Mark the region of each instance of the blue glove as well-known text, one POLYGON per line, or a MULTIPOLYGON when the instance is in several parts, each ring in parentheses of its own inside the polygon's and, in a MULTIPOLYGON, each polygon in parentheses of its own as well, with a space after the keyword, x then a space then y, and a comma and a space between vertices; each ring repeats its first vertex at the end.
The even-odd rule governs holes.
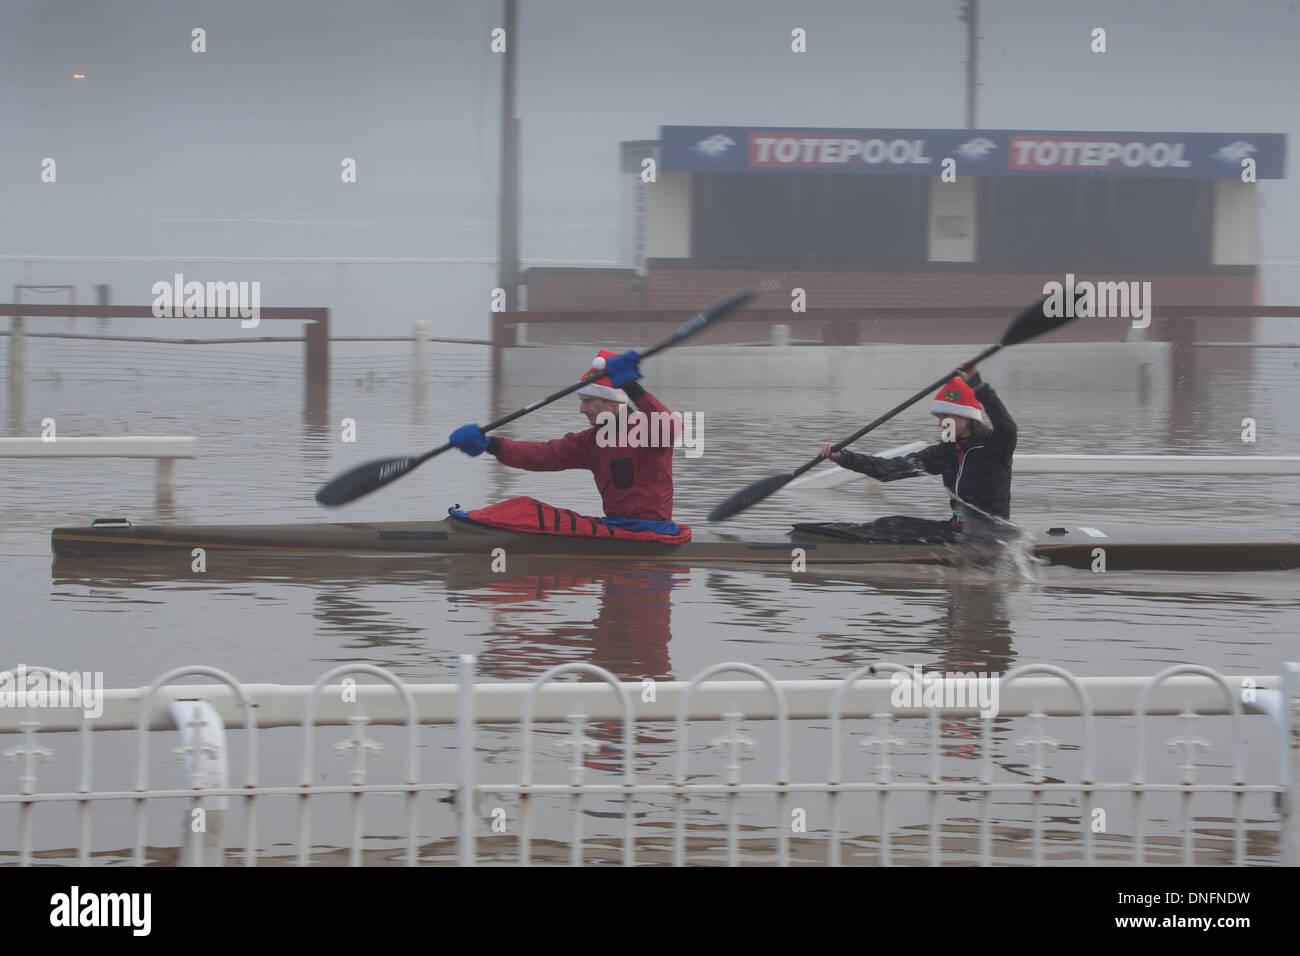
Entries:
POLYGON ((605 369, 613 387, 618 388, 635 381, 641 377, 639 366, 639 353, 635 351, 628 351, 607 360, 605 369))
POLYGON ((470 456, 478 456, 488 449, 488 441, 480 427, 474 424, 466 424, 455 430, 449 437, 449 443, 470 456))

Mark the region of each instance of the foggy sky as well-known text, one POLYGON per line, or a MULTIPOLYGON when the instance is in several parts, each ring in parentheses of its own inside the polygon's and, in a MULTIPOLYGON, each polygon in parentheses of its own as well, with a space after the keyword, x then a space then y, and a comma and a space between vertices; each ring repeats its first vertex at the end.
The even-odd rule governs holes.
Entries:
MULTIPOLYGON (((489 30, 502 23, 501 2, 371 0, 357 5, 318 0, 4 0, 0 17, 0 255, 494 256, 501 58, 488 50, 489 30), (359 184, 341 185, 338 164, 345 155, 359 162, 359 184), (39 182, 40 160, 58 160, 58 184, 39 182), (190 52, 192 28, 206 28, 208 53, 190 52)), ((965 31, 955 1, 773 0, 522 0, 518 46, 524 258, 614 260, 619 238, 618 143, 656 137, 661 124, 947 128, 964 126, 965 31), (809 53, 790 53, 790 29, 807 29, 809 53)), ((1287 180, 1263 182, 1262 260, 1300 262, 1300 193, 1294 179, 1300 96, 1300 14, 1289 0, 1096 0, 981 0, 979 126, 989 128, 1280 132, 1290 136, 1287 180), (1109 53, 1091 54, 1088 34, 1097 25, 1107 29, 1109 53)), ((440 332, 481 334, 487 322, 477 305, 484 269, 471 278, 446 270, 448 288, 472 302, 472 314, 443 316, 440 332)), ((1300 297, 1300 265, 1275 265, 1262 269, 1267 302, 1300 297)), ((0 290, 20 280, 17 264, 0 260, 0 290)))

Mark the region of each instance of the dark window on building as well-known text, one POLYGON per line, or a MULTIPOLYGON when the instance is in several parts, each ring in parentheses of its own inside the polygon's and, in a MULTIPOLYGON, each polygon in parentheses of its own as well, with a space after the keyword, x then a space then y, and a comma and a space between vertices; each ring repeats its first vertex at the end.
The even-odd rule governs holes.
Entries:
POLYGON ((692 177, 692 252, 694 260, 762 260, 778 263, 813 263, 867 267, 873 264, 924 263, 927 254, 928 182, 924 177, 775 174, 698 174, 692 177))
POLYGON ((1064 270, 1131 269, 1200 270, 1211 266, 1213 183, 1193 180, 1011 177, 981 179, 978 260, 983 269, 1060 268, 1064 270))

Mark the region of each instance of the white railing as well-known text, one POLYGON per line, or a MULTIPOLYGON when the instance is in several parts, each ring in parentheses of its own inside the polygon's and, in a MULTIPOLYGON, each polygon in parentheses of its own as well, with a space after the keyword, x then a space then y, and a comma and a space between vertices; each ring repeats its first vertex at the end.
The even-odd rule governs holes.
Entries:
POLYGON ((1194 475, 1300 475, 1300 456, 1196 455, 1137 455, 1015 454, 1013 462, 1014 471, 1023 474, 1092 474, 1189 476, 1194 475))
MULTIPOLYGON (((1093 474, 1191 476, 1261 475, 1300 475, 1300 456, 1200 455, 1123 455, 1033 454, 1017 453, 1012 460, 1015 474, 1093 474)), ((837 467, 832 468, 822 465, 792 483, 791 487, 802 485, 835 486, 864 479, 860 473, 837 467)), ((918 441, 874 454, 878 457, 893 457, 918 451, 928 443, 918 441)), ((880 485, 872 481, 866 486, 875 490, 880 485)))
POLYGON ((189 436, 125 436, 121 437, 57 437, 50 440, 32 437, 0 438, 0 458, 62 458, 67 457, 90 458, 149 458, 157 461, 156 497, 159 505, 171 503, 174 499, 175 461, 182 458, 191 459, 196 456, 197 440, 189 436))
POLYGON ((560 664, 529 683, 477 684, 473 657, 462 656, 456 685, 411 685, 373 664, 339 664, 309 687, 243 683, 215 667, 178 667, 143 688, 110 690, 84 707, 43 705, 59 701, 4 697, 16 677, 0 673, 0 732, 22 738, 4 754, 20 764, 16 787, 0 795, 0 813, 16 807, 18 844, 11 856, 22 865, 51 860, 86 865, 98 858, 219 864, 225 859, 226 816, 239 808, 244 865, 255 865, 292 842, 299 865, 346 859, 351 866, 387 858, 400 835, 403 862, 569 862, 756 862, 1003 863, 1300 863, 1295 805, 1300 727, 1300 665, 1285 664, 1279 676, 1229 676, 1195 665, 1173 665, 1150 677, 1080 678, 1052 665, 1026 665, 993 679, 994 708, 983 718, 968 675, 941 677, 887 663, 860 667, 839 680, 775 681, 762 669, 737 662, 713 665, 688 682, 622 682, 594 664, 560 664), (63 754, 37 742, 39 734, 76 732, 80 750, 62 769, 77 780, 42 790, 41 767, 63 754), (184 771, 175 784, 157 784, 150 743, 179 727, 184 771), (151 808, 182 805, 186 834, 180 849, 150 842, 151 808), (316 760, 324 726, 352 728, 333 748, 349 763, 346 783, 331 782, 316 760), (131 807, 131 849, 110 826, 110 846, 95 846, 95 810, 131 807), (1164 762, 1177 780, 1154 780, 1155 721, 1172 717, 1181 724, 1164 762), (390 725, 401 756, 381 783, 370 763, 383 748, 377 730, 390 725), (323 847, 315 813, 342 800, 347 811, 325 819, 339 837, 323 847), (724 721, 725 731, 705 745, 692 736, 693 721, 724 721), (868 750, 867 766, 844 760, 845 742, 856 739, 868 750), (562 782, 543 782, 557 773, 554 747, 570 748, 562 782), (709 746, 723 749, 726 772, 710 775, 709 746), (1251 766, 1257 779, 1247 782, 1246 717, 1253 726, 1251 766), (296 747, 286 749, 274 728, 298 728, 296 747), (763 723, 760 744, 740 731, 744 720, 763 723), (63 816, 64 826, 39 826, 38 813, 63 816), (96 786, 96 778, 130 773, 116 786, 96 786), (537 725, 568 723, 563 740, 537 725), (488 795, 513 806, 482 806, 488 795), (265 762, 281 780, 263 780, 265 762), (220 683, 179 684, 196 676, 220 683), (513 780, 505 767, 518 754, 513 780))

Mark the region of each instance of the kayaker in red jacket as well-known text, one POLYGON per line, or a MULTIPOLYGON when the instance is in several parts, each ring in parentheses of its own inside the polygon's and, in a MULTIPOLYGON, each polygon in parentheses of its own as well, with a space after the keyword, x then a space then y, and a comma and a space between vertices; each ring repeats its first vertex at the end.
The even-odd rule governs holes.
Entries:
POLYGON ((635 382, 641 377, 637 352, 617 354, 602 349, 591 369, 607 373, 578 390, 580 410, 592 427, 547 442, 529 442, 486 436, 477 425, 464 425, 451 434, 449 442, 472 457, 488 451, 504 464, 530 471, 591 470, 602 497, 605 523, 630 530, 674 534, 679 530, 672 520, 673 499, 672 460, 678 421, 661 402, 635 382), (643 429, 638 436, 636 412, 628 408, 630 404, 646 416, 643 429))

